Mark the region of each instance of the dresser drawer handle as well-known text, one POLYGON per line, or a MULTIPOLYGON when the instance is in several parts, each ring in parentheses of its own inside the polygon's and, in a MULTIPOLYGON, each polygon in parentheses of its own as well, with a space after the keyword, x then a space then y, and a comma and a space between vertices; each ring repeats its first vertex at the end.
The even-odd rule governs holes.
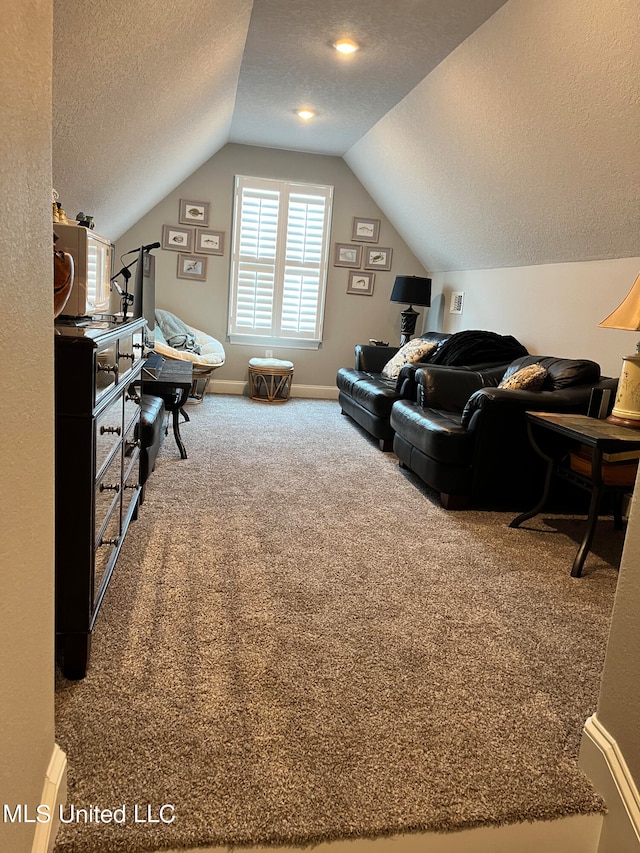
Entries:
POLYGON ((121 435, 122 429, 121 427, 111 427, 102 425, 100 428, 100 435, 109 434, 114 434, 121 435))
POLYGON ((110 484, 100 483, 99 487, 99 491, 101 492, 109 490, 118 493, 121 487, 119 483, 117 484, 110 484))
POLYGON ((118 358, 121 359, 129 359, 133 362, 135 357, 133 353, 121 353, 123 354, 119 354, 118 358))
POLYGON ((139 343, 135 343, 131 345, 133 349, 144 349, 144 344, 139 343))
POLYGON ((118 368, 117 365, 111 365, 107 364, 103 365, 99 364, 97 366, 97 372, 114 373, 114 374, 118 372, 118 368))

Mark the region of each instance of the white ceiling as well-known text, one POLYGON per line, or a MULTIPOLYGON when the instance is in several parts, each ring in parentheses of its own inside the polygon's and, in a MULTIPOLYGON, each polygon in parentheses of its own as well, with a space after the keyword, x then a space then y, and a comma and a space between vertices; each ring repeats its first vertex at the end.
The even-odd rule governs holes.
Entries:
POLYGON ((81 210, 94 216, 97 230, 116 240, 228 142, 342 156, 426 269, 434 272, 640 256, 640 147, 640 18, 635 0, 320 0, 54 0, 53 123, 53 179, 69 216, 81 210), (347 59, 330 46, 339 36, 351 36, 363 48, 347 59), (293 113, 299 105, 314 108, 318 116, 306 125, 293 113))
POLYGON ((54 0, 53 182, 69 216, 89 212, 108 237, 117 238, 228 141, 335 155, 343 153, 506 1, 494 0, 400 0, 392 6, 385 0, 140 0, 54 0), (330 45, 339 36, 352 36, 363 48, 350 58, 341 57, 330 45), (305 124, 293 112, 300 105, 312 106, 318 116, 305 124))
POLYGON ((506 1, 500 0, 404 0, 391 4, 386 0, 255 0, 241 66, 229 139, 233 142, 342 156, 366 132, 506 1), (345 57, 331 47, 338 37, 349 37, 362 47, 357 53, 345 57), (305 124, 294 113, 302 105, 316 110, 316 119, 305 124))

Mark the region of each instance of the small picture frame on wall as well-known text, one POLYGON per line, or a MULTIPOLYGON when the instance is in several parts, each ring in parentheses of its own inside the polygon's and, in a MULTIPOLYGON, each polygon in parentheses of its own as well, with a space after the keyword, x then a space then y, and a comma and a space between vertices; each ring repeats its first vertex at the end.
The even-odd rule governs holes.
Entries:
POLYGON ((373 291, 375 278, 375 274, 371 272, 367 272, 350 270, 348 276, 347 294, 355 294, 373 296, 373 291))
POLYGON ((179 223, 189 225, 199 225, 207 228, 209 222, 209 213, 210 203, 201 201, 193 201, 185 199, 180 199, 179 214, 179 223))
POLYGON ((224 237, 225 235, 223 231, 197 229, 195 233, 195 246, 194 251, 197 253, 213 255, 224 255, 224 237))
POLYGON ((380 224, 380 220, 360 217, 354 217, 353 222, 353 227, 352 240, 362 242, 368 242, 377 243, 379 238, 380 224))
POLYGON ((387 271, 391 269, 392 249, 379 247, 371 248, 367 247, 365 250, 365 258, 364 269, 386 270, 387 271))
POLYGON ((193 230, 189 228, 184 228, 177 226, 163 225, 162 238, 162 248, 174 251, 183 252, 191 252, 193 247, 193 230))
POLYGON ((198 281, 206 281, 207 258, 188 254, 180 254, 178 257, 177 277, 181 279, 188 279, 198 281))
POLYGON ((361 264, 362 254, 362 246, 342 243, 335 243, 334 267, 344 267, 359 268, 361 264))

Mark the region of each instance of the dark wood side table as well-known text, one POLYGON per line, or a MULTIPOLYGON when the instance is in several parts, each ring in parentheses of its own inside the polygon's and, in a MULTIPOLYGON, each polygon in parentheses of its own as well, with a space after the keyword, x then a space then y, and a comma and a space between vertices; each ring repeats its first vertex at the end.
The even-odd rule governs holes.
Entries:
POLYGON ((190 420, 183 408, 188 398, 192 383, 192 363, 188 361, 181 361, 163 358, 154 352, 143 366, 141 375, 142 393, 149 394, 160 397, 164 402, 166 410, 171 413, 174 436, 182 459, 187 458, 187 453, 180 434, 179 423, 180 413, 186 421, 190 420))
POLYGON ((534 508, 517 516, 508 526, 516 528, 543 510, 549 497, 554 476, 560 477, 590 491, 591 495, 585 532, 572 566, 571 575, 580 578, 586 557, 592 543, 603 497, 607 491, 614 492, 618 499, 614 515, 616 527, 622 528, 621 501, 623 492, 627 492, 633 486, 607 483, 602 475, 606 464, 605 455, 625 453, 640 450, 640 431, 611 424, 605 420, 574 414, 527 412, 527 426, 530 440, 534 450, 548 463, 542 496, 534 508), (591 452, 591 461, 588 474, 580 473, 572 468, 567 461, 572 450, 588 448, 591 452))

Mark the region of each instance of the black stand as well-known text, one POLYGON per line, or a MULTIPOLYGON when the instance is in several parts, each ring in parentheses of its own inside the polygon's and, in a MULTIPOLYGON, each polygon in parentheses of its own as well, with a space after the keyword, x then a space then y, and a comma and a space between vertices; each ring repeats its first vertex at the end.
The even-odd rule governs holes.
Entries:
POLYGON ((121 309, 123 322, 126 322, 127 316, 127 310, 129 305, 133 304, 134 300, 134 295, 128 292, 128 285, 131 274, 128 269, 138 261, 138 257, 124 267, 110 279, 121 299, 121 309), (119 276, 123 276, 125 283, 124 290, 117 284, 116 280, 119 276))
POLYGON ((419 313, 414 310, 410 304, 409 308, 401 312, 401 338, 400 345, 402 346, 410 340, 415 331, 416 324, 419 313))

